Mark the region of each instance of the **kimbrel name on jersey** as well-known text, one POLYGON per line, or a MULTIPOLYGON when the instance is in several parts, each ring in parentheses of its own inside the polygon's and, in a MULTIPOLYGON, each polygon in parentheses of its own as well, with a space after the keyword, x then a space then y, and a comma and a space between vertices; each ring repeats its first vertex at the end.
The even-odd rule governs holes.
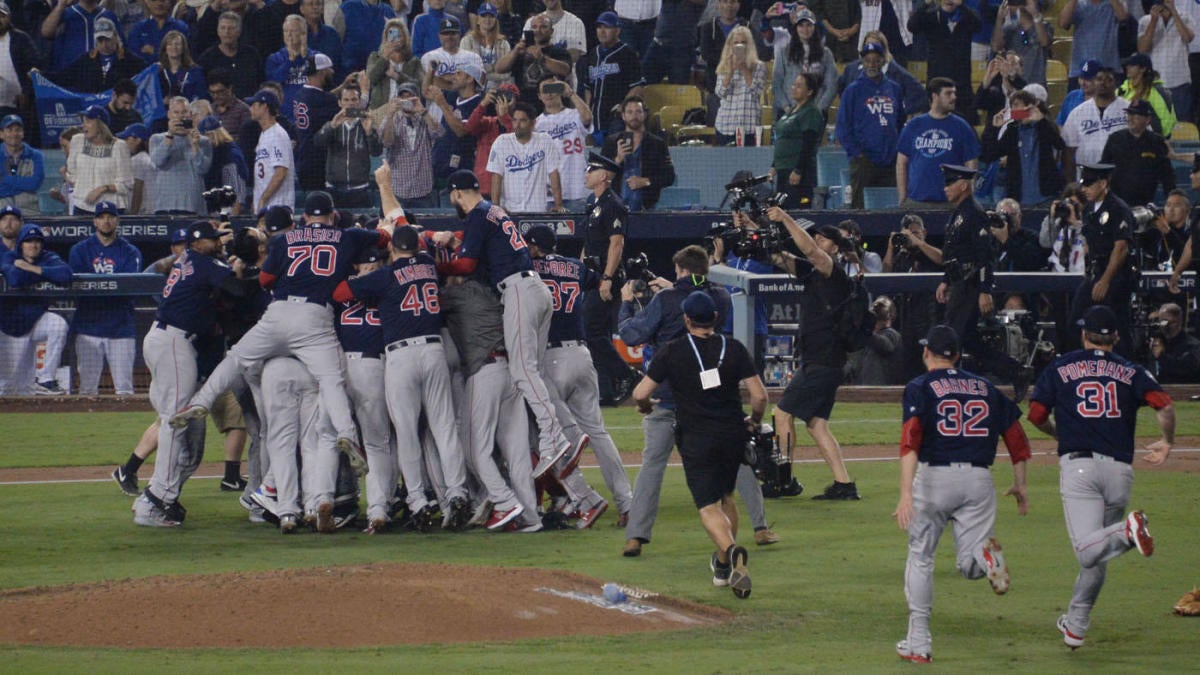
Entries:
POLYGON ((400 267, 394 271, 394 276, 399 283, 404 283, 421 280, 438 280, 438 274, 435 265, 427 264, 416 264, 400 267))

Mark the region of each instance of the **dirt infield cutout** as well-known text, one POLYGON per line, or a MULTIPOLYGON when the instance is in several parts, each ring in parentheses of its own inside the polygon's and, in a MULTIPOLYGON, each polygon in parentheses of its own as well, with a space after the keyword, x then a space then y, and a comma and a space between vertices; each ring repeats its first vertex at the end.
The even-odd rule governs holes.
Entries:
POLYGON ((560 570, 427 564, 377 564, 190 576, 165 576, 77 585, 27 588, 0 592, 0 643, 131 648, 336 648, 435 643, 497 641, 577 635, 612 635, 649 631, 669 631, 715 625, 733 618, 726 610, 661 596, 632 599, 624 606, 607 603, 601 596, 602 581, 560 570))

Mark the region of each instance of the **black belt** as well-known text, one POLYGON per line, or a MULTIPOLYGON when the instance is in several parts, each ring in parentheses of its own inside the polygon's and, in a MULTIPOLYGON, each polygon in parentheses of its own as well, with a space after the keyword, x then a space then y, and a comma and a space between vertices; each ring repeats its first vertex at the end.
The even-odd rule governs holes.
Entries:
POLYGON ((441 338, 438 336, 424 336, 409 339, 394 341, 386 346, 386 351, 391 352, 396 349, 412 346, 416 346, 426 344, 434 344, 441 343, 441 338))
POLYGON ((184 338, 189 341, 193 341, 197 335, 195 332, 190 332, 176 326, 167 323, 157 319, 154 323, 154 327, 157 329, 166 331, 170 329, 183 333, 184 338))
MULTIPOLYGON (((535 276, 536 272, 529 270, 524 270, 504 278, 507 279, 506 280, 512 276, 518 276, 521 278, 526 278, 535 276)), ((497 288, 502 292, 506 289, 506 281, 502 281, 497 284, 497 288)))
POLYGON ((930 461, 925 463, 932 467, 948 467, 954 465, 970 464, 974 468, 989 468, 989 464, 981 462, 962 462, 940 461, 930 461))
POLYGON ((640 26, 650 24, 654 24, 657 22, 657 18, 653 18, 642 20, 634 20, 621 17, 617 16, 620 20, 628 23, 633 25, 640 26))
POLYGON ((1130 464, 1130 462, 1101 453, 1090 451, 1076 451, 1074 452, 1066 453, 1066 457, 1071 460, 1080 459, 1087 459, 1092 458, 1113 461, 1130 464))

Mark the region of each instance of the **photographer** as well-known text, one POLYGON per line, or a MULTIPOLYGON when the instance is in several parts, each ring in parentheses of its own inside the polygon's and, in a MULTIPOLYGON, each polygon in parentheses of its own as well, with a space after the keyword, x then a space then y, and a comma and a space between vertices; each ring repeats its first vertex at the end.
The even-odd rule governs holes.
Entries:
POLYGON ((882 260, 877 253, 867 250, 867 244, 863 238, 861 228, 854 220, 848 219, 840 222, 837 226, 848 246, 844 253, 843 263, 849 277, 860 276, 865 273, 874 274, 882 272, 883 267, 882 260))
POLYGON ((182 96, 171 98, 167 113, 167 132, 152 135, 149 144, 149 157, 157 170, 153 183, 156 213, 187 214, 207 213, 201 194, 204 190, 204 180, 213 160, 212 142, 195 127, 187 99, 182 96))
POLYGON ((1047 248, 1052 249, 1048 260, 1050 271, 1076 274, 1084 272, 1084 240, 1081 233, 1082 223, 1079 215, 1082 211, 1078 183, 1071 183, 1066 186, 1059 199, 1052 202, 1050 210, 1042 222, 1039 234, 1039 244, 1043 249, 1047 248))
POLYGON ((1150 338, 1150 353, 1151 359, 1147 367, 1160 383, 1193 383, 1200 382, 1200 340, 1186 334, 1183 328, 1184 315, 1180 306, 1173 303, 1166 303, 1160 307, 1157 313, 1151 314, 1150 319, 1156 324, 1150 338))
POLYGON ((901 383, 900 369, 901 361, 896 358, 897 350, 901 348, 902 335, 891 326, 895 318, 895 306, 891 299, 886 296, 879 296, 871 305, 871 313, 875 320, 875 325, 871 336, 863 349, 850 356, 847 368, 846 379, 856 385, 879 386, 893 385, 901 383))
POLYGON ((371 157, 380 155, 383 149, 375 125, 375 120, 361 104, 361 95, 358 89, 347 87, 342 89, 339 98, 339 112, 317 132, 314 141, 317 151, 325 154, 325 182, 336 204, 346 208, 371 208, 375 202, 371 171, 371 157))
MULTIPOLYGON (((760 228, 758 223, 747 213, 739 208, 732 211, 732 227, 724 226, 719 235, 711 237, 712 251, 710 256, 711 264, 716 265, 723 264, 736 269, 757 274, 769 274, 777 272, 776 267, 769 263, 770 259, 741 249, 751 244, 748 236, 753 237, 760 228)), ((761 298, 755 298, 754 338, 754 358, 756 367, 761 374, 764 365, 764 356, 766 337, 768 331, 767 310, 765 301, 761 298)), ((722 332, 732 335, 734 318, 732 312, 724 316, 724 325, 722 332)), ((734 288, 729 288, 730 292, 734 292, 734 288)))
POLYGON ((1020 206, 1016 200, 1007 198, 997 203, 994 213, 996 218, 989 218, 988 224, 990 233, 998 245, 995 267, 996 271, 1009 272, 1042 271, 1046 266, 1045 252, 1039 244, 1038 236, 1022 228, 1022 214, 1020 206))
MULTIPOLYGON (((902 217, 900 230, 889 235, 887 250, 882 262, 883 273, 920 273, 941 272, 942 251, 927 242, 925 226, 920 216, 910 213, 902 217)), ((924 370, 917 342, 935 323, 936 306, 934 295, 929 292, 900 293, 896 302, 899 329, 903 342, 901 355, 904 377, 915 376, 924 370)))

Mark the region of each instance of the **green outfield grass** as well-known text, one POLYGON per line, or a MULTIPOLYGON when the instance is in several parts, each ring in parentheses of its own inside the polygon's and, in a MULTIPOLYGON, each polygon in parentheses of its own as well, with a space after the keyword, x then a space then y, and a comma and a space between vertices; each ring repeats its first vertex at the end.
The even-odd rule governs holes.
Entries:
MULTIPOLYGON (((768 548, 750 547, 754 595, 744 602, 710 584, 706 542, 677 467, 668 470, 655 538, 640 559, 621 558, 623 535, 606 515, 593 530, 505 536, 485 533, 367 536, 352 532, 283 538, 267 526, 249 524, 233 496, 218 491, 215 480, 194 480, 184 491, 190 519, 181 531, 149 530, 132 526, 128 500, 110 483, 0 486, 0 589, 138 577, 389 561, 433 562, 559 568, 730 609, 737 615, 732 624, 710 629, 617 637, 584 636, 510 643, 341 650, 124 650, 0 647, 5 672, 299 672, 374 672, 418 669, 441 672, 829 672, 900 672, 915 667, 897 660, 892 647, 907 626, 902 577, 907 540, 890 516, 897 496, 895 461, 859 462, 850 467, 865 498, 860 502, 827 504, 803 498, 768 501, 768 518, 784 542, 768 548)), ((938 557, 933 625, 935 668, 954 671, 1099 672, 1192 672, 1200 620, 1171 617, 1170 607, 1182 592, 1198 582, 1195 516, 1199 506, 1194 476, 1171 472, 1139 473, 1132 504, 1149 512, 1158 550, 1150 560, 1132 553, 1113 561, 1084 649, 1072 653, 1063 646, 1053 623, 1069 599, 1076 567, 1062 520, 1055 466, 1030 467, 1031 514, 1020 519, 1011 500, 1002 500, 997 528, 1014 576, 1011 592, 996 598, 985 581, 967 582, 954 571, 951 538, 945 537, 938 557)), ((61 466, 112 463, 126 456, 149 414, 108 413, 86 415, 1 415, 4 466, 61 466)), ((899 406, 839 405, 836 432, 847 443, 895 443, 899 406)), ((636 414, 624 409, 605 412, 622 449, 641 447, 636 414)), ((798 468, 801 481, 814 490, 830 480, 825 467, 806 463, 798 468)), ((1001 493, 1012 478, 1006 461, 992 470, 1001 493)), ((1194 405, 1179 433, 1197 434, 1194 405)), ((603 485, 597 470, 588 469, 588 482, 603 485)), ((210 458, 220 452, 213 433, 210 458)), ((404 612, 404 598, 396 598, 397 614, 404 612)), ((353 631, 354 626, 331 626, 330 630, 353 631)), ((1151 432, 1151 419, 1139 428, 1151 432)))

